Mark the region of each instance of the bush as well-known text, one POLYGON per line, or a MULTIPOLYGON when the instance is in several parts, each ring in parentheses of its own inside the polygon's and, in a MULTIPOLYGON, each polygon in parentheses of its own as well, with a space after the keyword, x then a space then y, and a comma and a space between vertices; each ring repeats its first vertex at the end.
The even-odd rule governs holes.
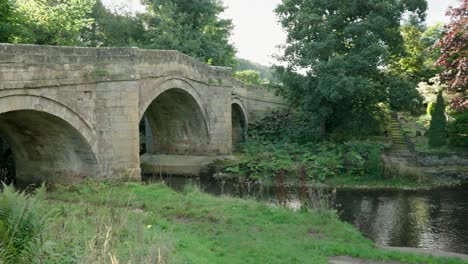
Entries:
POLYGON ((364 111, 354 111, 338 118, 343 120, 338 126, 334 127, 333 131, 330 135, 330 140, 337 142, 343 142, 353 140, 361 140, 367 138, 371 136, 383 136, 385 129, 386 117, 385 108, 381 106, 377 106, 373 107, 370 107, 364 111))
POLYGON ((439 92, 437 98, 436 104, 434 108, 434 112, 432 116, 428 133, 429 139, 429 146, 434 147, 438 147, 442 146, 446 144, 446 140, 447 134, 446 127, 445 104, 442 94, 442 92, 439 92))
POLYGON ((376 177, 380 176, 380 171, 381 165, 380 154, 384 146, 378 143, 369 141, 352 141, 341 144, 336 144, 332 142, 311 143, 307 144, 286 143, 284 142, 275 144, 258 141, 248 141, 241 145, 242 150, 246 155, 242 156, 242 161, 234 166, 228 167, 225 172, 232 173, 267 182, 275 178, 279 171, 285 171, 288 177, 297 181, 299 174, 298 168, 304 168, 310 180, 319 181, 324 181, 328 178, 342 175, 357 176, 371 176, 376 177))
POLYGON ((452 114, 454 121, 449 124, 448 129, 448 133, 449 143, 453 146, 457 147, 468 148, 468 111, 465 111, 461 113, 456 113, 452 114))
POLYGON ((37 190, 36 195, 32 196, 24 193, 16 192, 13 186, 3 185, 3 189, 0 195, 0 263, 31 263, 35 261, 38 256, 41 234, 45 226, 46 216, 44 216, 40 210, 42 200, 45 195, 45 188, 44 186, 37 190))

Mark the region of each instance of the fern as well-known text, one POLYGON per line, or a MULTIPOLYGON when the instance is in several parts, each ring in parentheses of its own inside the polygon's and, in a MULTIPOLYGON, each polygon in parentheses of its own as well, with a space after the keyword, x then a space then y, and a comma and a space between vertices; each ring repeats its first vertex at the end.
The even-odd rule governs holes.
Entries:
POLYGON ((48 215, 42 215, 41 210, 41 202, 44 198, 45 194, 45 187, 43 186, 36 191, 35 195, 29 195, 22 192, 17 192, 14 187, 3 184, 3 189, 0 195, 0 263, 30 263, 36 261, 41 234, 45 226, 48 215))

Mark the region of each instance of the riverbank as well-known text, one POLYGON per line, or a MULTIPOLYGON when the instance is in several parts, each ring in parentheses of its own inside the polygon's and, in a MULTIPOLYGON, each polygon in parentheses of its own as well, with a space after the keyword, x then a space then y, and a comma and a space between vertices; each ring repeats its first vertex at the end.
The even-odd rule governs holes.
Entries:
POLYGON ((228 197, 216 197, 205 194, 193 187, 187 187, 180 193, 160 184, 143 185, 134 183, 113 184, 90 182, 90 183, 58 188, 48 193, 44 211, 56 212, 49 223, 43 239, 47 246, 43 251, 44 263, 96 262, 105 263, 173 263, 327 263, 332 256, 344 255, 373 260, 394 260, 406 263, 463 263, 461 260, 420 256, 406 253, 392 252, 376 248, 372 242, 366 239, 350 225, 339 221, 333 212, 295 211, 259 202, 228 197))
MULTIPOLYGON (((297 180, 292 180, 288 179, 282 184, 287 188, 294 189, 298 189, 302 186, 309 188, 342 189, 358 190, 393 191, 425 191, 452 188, 466 186, 468 182, 458 181, 419 182, 411 179, 397 178, 379 178, 362 176, 364 177, 354 177, 346 175, 339 175, 328 179, 327 179, 322 182, 308 182, 304 184, 297 180)), ((221 182, 230 183, 235 185, 244 182, 250 181, 250 185, 254 186, 258 185, 258 181, 250 179, 247 177, 242 175, 228 174, 217 174, 214 178, 216 181, 221 182)), ((262 188, 267 189, 277 188, 277 182, 271 181, 266 182, 262 181, 262 188)))
POLYGON ((431 190, 451 188, 463 186, 467 184, 467 182, 457 181, 435 182, 419 182, 414 180, 404 179, 385 179, 363 178, 341 177, 337 177, 327 180, 324 184, 330 188, 345 189, 368 190, 392 190, 415 191, 426 191, 431 190))

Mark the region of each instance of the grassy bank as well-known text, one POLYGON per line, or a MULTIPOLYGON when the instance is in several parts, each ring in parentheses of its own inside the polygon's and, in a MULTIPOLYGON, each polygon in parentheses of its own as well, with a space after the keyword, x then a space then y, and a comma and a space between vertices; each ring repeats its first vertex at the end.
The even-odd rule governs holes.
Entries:
POLYGON ((251 200, 245 200, 227 197, 214 197, 203 193, 192 187, 187 187, 182 194, 162 185, 144 185, 133 183, 117 184, 93 183, 58 188, 49 192, 42 209, 54 215, 49 221, 41 241, 42 245, 37 251, 42 263, 327 263, 329 256, 346 255, 370 259, 391 259, 411 263, 461 263, 461 261, 437 258, 429 258, 407 254, 383 251, 375 248, 372 242, 366 239, 350 225, 339 221, 332 212, 292 211, 285 208, 273 206, 251 200))

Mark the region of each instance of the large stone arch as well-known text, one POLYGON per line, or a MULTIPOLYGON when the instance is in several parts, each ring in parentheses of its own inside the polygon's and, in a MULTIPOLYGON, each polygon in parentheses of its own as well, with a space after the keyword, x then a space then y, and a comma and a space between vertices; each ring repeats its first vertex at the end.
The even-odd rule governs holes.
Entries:
POLYGON ((234 148, 237 143, 245 140, 247 136, 248 122, 248 118, 247 111, 243 102, 239 97, 233 97, 231 104, 231 111, 232 133, 232 144, 234 148))
POLYGON ((140 86, 140 91, 143 95, 140 102, 140 118, 145 124, 146 152, 152 154, 191 155, 205 155, 209 153, 210 136, 206 110, 201 99, 201 96, 190 83, 182 79, 177 79, 174 78, 160 82, 146 82, 140 86))
POLYGON ((152 102, 161 94, 166 91, 170 89, 179 89, 184 91, 192 96, 199 106, 206 121, 208 128, 209 124, 207 112, 208 110, 202 99, 202 96, 194 87, 189 81, 179 77, 165 77, 167 78, 153 79, 148 79, 140 81, 139 117, 141 120, 145 112, 152 102))
POLYGON ((64 183, 78 180, 84 177, 93 177, 98 176, 99 164, 96 153, 96 139, 89 124, 71 109, 60 103, 45 97, 29 95, 18 94, 0 97, 0 135, 11 147, 16 165, 16 179, 19 185, 23 185, 45 181, 51 183, 64 183))

